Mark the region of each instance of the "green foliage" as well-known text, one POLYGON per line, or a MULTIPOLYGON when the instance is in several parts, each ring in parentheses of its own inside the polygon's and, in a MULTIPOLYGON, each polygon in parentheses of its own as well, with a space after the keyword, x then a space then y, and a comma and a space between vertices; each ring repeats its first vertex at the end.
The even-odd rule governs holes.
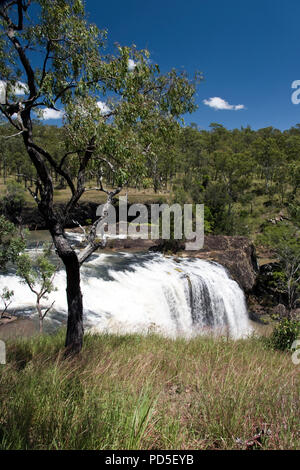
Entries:
POLYGON ((256 224, 256 219, 263 215, 264 208, 256 208, 257 202, 266 197, 278 210, 284 208, 288 202, 295 213, 298 206, 299 197, 299 177, 298 173, 299 157, 298 149, 299 141, 299 130, 294 128, 283 132, 271 127, 254 131, 250 127, 230 130, 219 124, 213 123, 210 131, 201 130, 192 125, 183 129, 178 142, 175 192, 180 186, 184 194, 181 200, 197 203, 204 203, 208 207, 214 220, 213 229, 214 233, 221 233, 229 235, 248 234, 252 228, 249 223, 256 224))
POLYGON ((292 219, 297 226, 300 226, 300 208, 299 204, 291 203, 288 206, 288 211, 292 219))
MULTIPOLYGON (((14 2, 1 12, 1 25, 3 32, 3 60, 0 64, 2 80, 7 84, 7 102, 0 107, 4 117, 8 119, 8 108, 17 104, 14 89, 17 80, 24 82, 27 96, 17 99, 31 116, 32 111, 42 114, 45 108, 56 109, 58 103, 64 107, 64 127, 50 132, 50 126, 44 128, 50 139, 45 139, 42 127, 32 120, 35 144, 41 145, 42 158, 46 158, 47 167, 65 179, 73 194, 72 204, 80 198, 84 191, 83 185, 88 179, 118 187, 130 184, 143 187, 144 181, 151 179, 156 192, 163 185, 174 165, 177 137, 180 132, 181 116, 196 109, 195 94, 196 86, 202 78, 198 72, 191 81, 185 73, 173 70, 163 75, 157 64, 150 62, 148 50, 139 50, 135 47, 117 46, 113 54, 108 55, 105 49, 106 33, 87 21, 83 1, 55 0, 50 3, 44 0, 36 0, 34 12, 30 4, 27 8, 23 3, 18 11, 14 2), (14 27, 13 22, 21 10, 20 27, 14 27), (11 41, 6 31, 13 27, 15 41, 11 41), (58 138, 52 138, 56 131, 58 138), (74 196, 76 184, 78 193, 74 196)), ((31 174, 32 165, 24 165, 25 183, 27 177, 33 178, 37 175, 31 174)), ((40 197, 44 197, 39 184, 35 181, 40 197)), ((18 121, 9 121, 18 128, 18 121)), ((12 146, 15 152, 16 146, 12 138, 12 146)), ((5 126, 4 131, 5 136, 9 128, 5 126)))
POLYGON ((58 267, 50 262, 49 258, 51 254, 51 245, 46 245, 43 250, 42 254, 37 256, 32 260, 28 254, 24 253, 19 256, 17 260, 17 273, 21 278, 22 280, 36 296, 36 305, 40 321, 40 329, 42 330, 44 318, 51 308, 53 304, 48 308, 42 307, 40 303, 42 299, 47 300, 48 298, 48 294, 56 290, 56 289, 53 283, 54 277, 58 267))
POLYGON ((45 246, 42 254, 37 256, 32 260, 28 254, 24 253, 19 256, 17 260, 17 266, 18 268, 17 273, 30 288, 33 292, 37 288, 44 296, 54 290, 53 277, 57 269, 55 265, 50 262, 49 257, 51 253, 51 245, 49 246, 45 246))
POLYGON ((0 201, 0 205, 3 213, 6 217, 13 219, 17 222, 20 222, 20 218, 22 210, 24 206, 25 200, 25 192, 23 186, 15 181, 9 181, 6 187, 6 192, 4 196, 0 201))
POLYGON ((290 224, 283 222, 274 225, 266 226, 262 234, 259 238, 259 241, 272 248, 279 253, 287 247, 295 251, 295 255, 299 247, 299 234, 297 228, 296 228, 290 224))
POLYGON ((290 350, 293 343, 296 339, 299 339, 300 331, 300 322, 295 320, 291 320, 287 318, 280 321, 278 325, 274 329, 268 341, 270 346, 275 349, 283 351, 290 350))
MULTIPOLYGON (((20 255, 25 249, 25 243, 23 238, 19 234, 14 224, 10 222, 2 215, 0 215, 0 270, 5 270, 8 263, 15 263, 18 259, 20 255)), ((14 297, 14 292, 4 287, 0 293, 0 297, 2 305, 0 312, 0 318, 4 315, 12 301, 13 295, 14 297)))
POLYGON ((300 239, 299 230, 290 224, 281 223, 274 226, 266 227, 263 234, 259 237, 259 241, 272 249, 279 262, 279 269, 274 272, 275 286, 277 290, 287 296, 287 306, 290 311, 297 306, 300 296, 300 239))
POLYGON ((2 318, 7 310, 12 301, 11 299, 12 299, 14 295, 14 291, 10 290, 5 287, 4 287, 0 293, 0 299, 2 304, 2 308, 0 308, 0 318, 2 318))
MULTIPOLYGON (((191 81, 185 73, 172 70, 167 73, 161 73, 158 65, 152 62, 148 51, 126 46, 117 46, 110 56, 106 52, 107 33, 88 22, 82 1, 58 0, 51 2, 36 0, 34 14, 30 5, 23 16, 22 28, 15 28, 14 35, 31 65, 35 83, 31 83, 12 41, 5 36, 9 22, 4 14, 1 21, 3 35, 0 43, 2 80, 7 84, 7 103, 1 107, 5 118, 7 109, 20 101, 35 118, 32 110, 55 109, 60 104, 64 109, 64 125, 60 128, 40 125, 32 118, 34 142, 48 152, 51 158, 46 158, 46 165, 59 188, 66 188, 66 180, 56 169, 63 170, 70 178, 68 183, 73 194, 79 189, 69 205, 82 196, 85 187, 94 186, 119 187, 150 188, 168 191, 174 186, 175 198, 180 202, 206 203, 212 217, 206 224, 206 231, 231 235, 251 233, 251 224, 256 225, 259 218, 264 216, 263 209, 255 207, 257 202, 268 202, 276 208, 285 208, 287 204, 296 218, 299 204, 300 168, 299 164, 300 138, 299 125, 283 132, 270 126, 254 132, 250 127, 229 130, 217 123, 212 123, 209 130, 200 130, 195 124, 183 127, 182 115, 195 110, 195 90, 202 77, 198 72, 191 81), (17 98, 14 92, 17 81, 25 83, 25 96, 17 98), (92 148, 93 158, 87 158, 92 148)), ((29 188, 37 184, 36 170, 19 142, 20 136, 8 140, 0 139, 0 157, 4 182, 17 173, 19 181, 29 188)), ((14 21, 17 15, 16 4, 12 2, 7 9, 14 21)), ((10 135, 9 124, 0 127, 0 135, 10 135)), ((18 126, 18 122, 14 119, 12 124, 18 126)))
POLYGON ((25 244, 24 239, 20 237, 16 228, 14 224, 10 222, 2 215, 0 215, 0 269, 5 269, 8 262, 15 263, 21 251, 22 252, 25 248, 25 244))

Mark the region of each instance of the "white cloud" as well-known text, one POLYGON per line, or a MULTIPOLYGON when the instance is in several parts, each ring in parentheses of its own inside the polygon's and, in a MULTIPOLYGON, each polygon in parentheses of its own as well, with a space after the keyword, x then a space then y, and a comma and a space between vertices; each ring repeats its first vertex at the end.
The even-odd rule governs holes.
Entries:
MULTIPOLYGON (((12 90, 15 95, 23 95, 27 93, 28 93, 28 87, 25 83, 18 81, 12 90)), ((7 87, 7 82, 0 80, 0 104, 5 104, 7 87)))
POLYGON ((241 104, 242 105, 237 105, 233 108, 236 110, 246 109, 245 108, 245 106, 241 104))
MULTIPOLYGON (((65 114, 64 110, 55 110, 50 108, 46 108, 44 109, 39 109, 38 112, 38 116, 39 118, 44 120, 59 119, 63 118, 64 114, 65 114)), ((102 115, 106 115, 107 114, 111 111, 109 107, 107 106, 105 102, 99 101, 98 100, 97 105, 99 108, 102 115)), ((87 113, 82 106, 79 106, 78 109, 82 115, 83 118, 87 113)))
POLYGON ((216 110, 236 110, 234 111, 245 109, 245 106, 241 104, 237 105, 232 105, 230 104, 225 100, 219 97, 212 97, 204 100, 203 103, 208 106, 216 110))
POLYGON ((63 117, 64 113, 64 111, 56 110, 50 108, 47 108, 39 110, 39 117, 42 119, 47 120, 56 119, 60 119, 63 117))
POLYGON ((102 101, 98 101, 97 103, 97 107, 98 106, 100 110, 102 115, 105 115, 111 112, 111 110, 107 105, 106 103, 102 101))
POLYGON ((137 65, 133 59, 129 59, 128 62, 128 69, 129 71, 133 71, 137 65))
POLYGON ((29 92, 28 87, 26 84, 19 81, 18 81, 15 86, 14 89, 14 93, 17 95, 23 95, 28 93, 29 92))

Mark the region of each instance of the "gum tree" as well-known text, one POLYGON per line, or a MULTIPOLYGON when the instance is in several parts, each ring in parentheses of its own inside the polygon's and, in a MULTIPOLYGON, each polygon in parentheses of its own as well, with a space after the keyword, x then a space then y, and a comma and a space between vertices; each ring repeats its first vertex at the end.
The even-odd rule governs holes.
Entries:
POLYGON ((44 247, 43 253, 38 255, 32 260, 27 253, 21 253, 17 260, 17 266, 18 268, 17 273, 21 278, 24 284, 26 284, 35 296, 36 300, 36 307, 39 319, 39 328, 41 334, 43 331, 43 323, 46 316, 53 306, 54 302, 48 307, 44 307, 41 302, 48 299, 48 294, 56 290, 53 283, 57 267, 50 262, 49 258, 51 254, 51 245, 44 247))
POLYGON ((299 231, 297 226, 287 225, 289 224, 281 223, 279 225, 266 228, 263 234, 260 238, 261 242, 270 247, 279 261, 278 266, 274 272, 274 283, 276 290, 280 293, 285 295, 286 299, 286 305, 288 309, 288 315, 291 316, 292 310, 296 308, 299 302, 300 296, 300 254, 299 231))
MULTIPOLYGON (((25 249, 25 243, 23 237, 21 237, 16 227, 13 223, 9 221, 2 215, 0 215, 0 270, 5 270, 8 263, 15 263, 20 255, 25 249)), ((14 292, 5 287, 0 290, 0 318, 3 317, 8 308, 11 303, 14 292)))
POLYGON ((180 115, 194 110, 195 82, 190 82, 184 73, 177 74, 174 70, 162 76, 157 65, 151 64, 147 51, 137 51, 135 47, 118 47, 114 55, 108 54, 104 50, 105 33, 87 21, 81 0, 34 0, 11 0, 0 7, 1 28, 0 45, 1 113, 13 130, 11 136, 22 139, 29 158, 36 171, 35 189, 30 189, 50 232, 58 255, 65 266, 67 283, 68 319, 66 341, 67 353, 77 353, 81 350, 83 337, 83 308, 80 284, 80 266, 102 243, 96 237, 95 225, 90 232, 85 249, 77 254, 64 234, 65 221, 86 190, 86 180, 91 171, 98 171, 98 190, 106 192, 108 205, 127 182, 145 177, 144 164, 151 140, 144 146, 145 139, 141 138, 140 128, 149 120, 156 121, 157 125, 166 125, 178 121, 180 115), (38 144, 35 134, 34 117, 45 110, 61 116, 64 111, 65 142, 57 142, 57 150, 54 154, 47 148, 38 144), (62 212, 55 209, 53 198, 54 194, 52 177, 53 171, 64 181, 72 193, 62 212), (115 187, 109 191, 103 187, 103 175, 107 171, 114 171, 115 187))

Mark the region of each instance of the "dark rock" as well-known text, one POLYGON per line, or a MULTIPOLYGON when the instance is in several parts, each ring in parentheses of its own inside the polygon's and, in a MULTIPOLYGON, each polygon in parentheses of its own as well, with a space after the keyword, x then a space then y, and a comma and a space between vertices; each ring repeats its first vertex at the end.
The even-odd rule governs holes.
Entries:
POLYGON ((272 314, 278 316, 280 319, 286 317, 288 312, 286 307, 283 304, 279 304, 272 309, 272 314))
POLYGON ((182 240, 174 240, 170 239, 172 240, 159 240, 151 247, 151 251, 157 251, 165 253, 170 253, 175 254, 184 250, 185 248, 185 242, 182 240))
POLYGON ((248 306, 248 313, 249 319, 255 322, 259 323, 263 325, 267 324, 266 322, 262 320, 261 315, 265 314, 263 313, 265 312, 261 312, 260 314, 255 311, 251 310, 248 306))
POLYGON ((299 322, 300 318, 300 308, 295 308, 297 309, 293 309, 291 312, 291 318, 295 320, 298 320, 299 322))
POLYGON ((155 246, 155 241, 142 239, 133 239, 127 238, 129 239, 108 239, 107 244, 107 248, 110 248, 116 250, 116 251, 125 249, 126 250, 147 251, 153 247, 155 246))
POLYGON ((247 302, 249 318, 253 321, 258 322, 262 324, 267 324, 266 320, 262 317, 264 317, 266 313, 266 308, 262 305, 260 303, 260 298, 257 297, 251 294, 248 294, 247 298, 247 302))
POLYGON ((258 274, 258 265, 254 245, 248 238, 239 236, 228 236, 216 235, 218 236, 209 235, 204 238, 204 246, 201 250, 195 251, 187 251, 186 254, 190 255, 190 256, 217 262, 225 267, 228 271, 232 278, 238 282, 241 288, 247 293, 251 292, 256 282, 256 278, 258 274))

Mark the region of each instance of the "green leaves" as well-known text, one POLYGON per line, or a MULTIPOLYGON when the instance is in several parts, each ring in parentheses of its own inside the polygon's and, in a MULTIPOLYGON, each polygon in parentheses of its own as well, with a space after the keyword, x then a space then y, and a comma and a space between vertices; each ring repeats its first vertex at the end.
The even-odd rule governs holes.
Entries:
POLYGON ((33 260, 26 252, 20 255, 17 260, 17 273, 29 287, 31 290, 42 298, 47 294, 55 290, 53 282, 53 278, 56 271, 57 267, 48 260, 51 252, 51 246, 46 246, 43 250, 43 254, 36 256, 33 260))
POLYGON ((274 329, 269 339, 269 343, 271 347, 277 350, 285 351, 286 350, 290 350, 295 340, 298 339, 300 332, 300 322, 298 321, 287 319, 283 319, 274 329))
MULTIPOLYGON (((36 0, 34 14, 30 6, 20 28, 16 28, 13 33, 17 43, 12 42, 9 34, 0 45, 0 50, 7 48, 6 58, 0 65, 3 80, 9 83, 21 78, 30 87, 30 100, 21 98, 28 113, 35 109, 41 111, 46 107, 53 109, 64 108, 64 126, 66 150, 74 152, 68 159, 73 174, 77 174, 78 180, 83 181, 87 171, 96 171, 107 174, 113 171, 115 181, 121 184, 131 181, 140 182, 146 177, 157 178, 157 171, 147 171, 146 164, 153 159, 172 155, 174 141, 181 115, 196 109, 194 98, 196 86, 201 78, 199 74, 191 81, 185 73, 172 70, 166 74, 161 74, 158 65, 151 62, 148 50, 137 50, 136 46, 117 46, 114 54, 108 55, 105 50, 106 31, 101 31, 94 25, 87 22, 82 0, 54 0, 50 2, 43 0, 36 0), (93 160, 85 156, 93 141, 93 160), (99 165, 99 155, 102 159, 99 165)), ((9 19, 4 15, 2 22, 4 38, 10 25, 9 19)), ((8 9, 8 16, 13 17, 17 15, 16 5, 12 4, 8 9)))
POLYGON ((25 243, 23 239, 18 235, 17 230, 14 224, 8 221, 4 216, 0 215, 0 269, 5 269, 8 262, 14 263, 17 259, 19 255, 25 248, 25 243))
POLYGON ((0 298, 2 305, 2 307, 0 307, 0 318, 2 318, 12 301, 11 299, 12 299, 14 295, 14 291, 7 289, 9 288, 4 287, 2 291, 0 293, 0 298))
POLYGON ((276 290, 287 296, 287 304, 289 311, 296 307, 300 299, 300 249, 299 230, 293 226, 282 223, 275 226, 265 228, 264 234, 260 237, 260 241, 271 248, 279 262, 279 269, 274 273, 275 285, 276 290))

